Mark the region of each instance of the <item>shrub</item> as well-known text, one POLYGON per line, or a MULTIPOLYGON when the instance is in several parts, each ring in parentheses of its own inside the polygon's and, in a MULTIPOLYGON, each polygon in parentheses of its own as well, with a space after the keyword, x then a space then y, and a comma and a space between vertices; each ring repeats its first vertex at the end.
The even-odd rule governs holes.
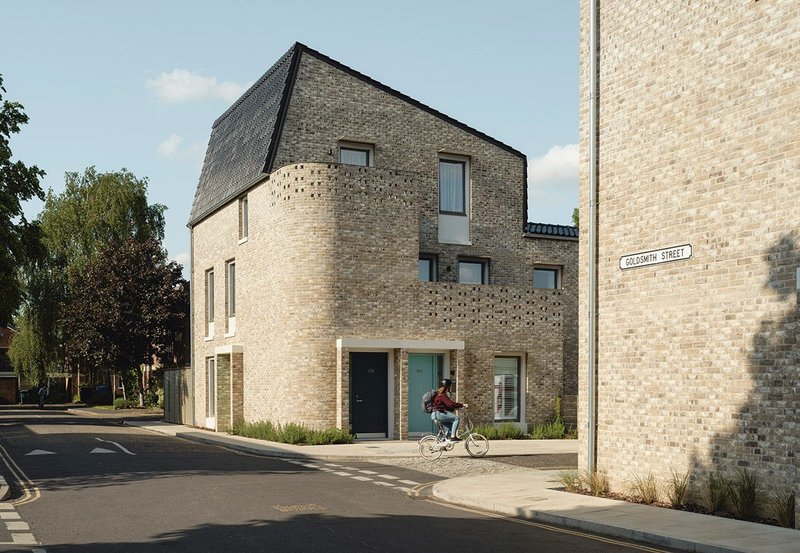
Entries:
POLYGON ((509 422, 504 422, 497 427, 498 439, 510 439, 512 440, 517 439, 521 439, 526 437, 521 429, 515 423, 509 422))
POLYGON ((770 511, 773 517, 782 527, 795 528, 795 494, 791 489, 783 492, 780 492, 770 498, 769 503, 770 511))
POLYGON ((583 480, 579 471, 577 470, 570 470, 559 473, 557 480, 568 492, 579 492, 584 489, 583 480))
POLYGON ((592 495, 599 496, 605 495, 609 489, 608 482, 606 476, 598 471, 591 472, 587 470, 581 473, 582 484, 592 495))
POLYGON ((284 426, 279 425, 278 429, 281 440, 282 443, 297 444, 307 443, 308 429, 301 424, 293 423, 288 423, 284 426))
POLYGON ((284 426, 276 425, 270 421, 259 421, 250 423, 236 423, 230 431, 231 434, 257 439, 282 443, 316 445, 352 443, 354 437, 347 431, 336 429, 312 430, 299 423, 289 423, 284 426))
POLYGON ((497 426, 493 425, 479 425, 474 427, 473 432, 481 434, 490 440, 526 439, 527 437, 519 427, 515 423, 509 422, 504 422, 497 426))
POLYGON ((672 508, 678 508, 684 503, 684 499, 686 495, 690 475, 688 471, 684 473, 679 473, 674 469, 670 469, 671 474, 664 485, 667 498, 672 508))
POLYGON ((320 431, 309 431, 308 440, 308 445, 346 444, 353 442, 353 436, 348 431, 334 428, 320 431))
POLYGON ((745 520, 752 519, 755 515, 757 511, 759 500, 757 489, 757 476, 751 471, 745 469, 739 471, 736 479, 732 480, 725 480, 725 495, 732 514, 741 519, 745 520))
POLYGON ((530 433, 531 438, 536 439, 561 439, 565 437, 566 433, 566 429, 564 423, 559 421, 555 421, 542 424, 535 424, 530 433))
POLYGON ((726 478, 718 472, 710 472, 707 476, 703 489, 703 493, 705 501, 705 505, 712 513, 720 511, 723 507, 725 503, 726 491, 726 478))
POLYGON ((127 409, 131 409, 137 407, 137 403, 132 400, 128 399, 120 398, 116 398, 113 403, 114 410, 127 409))
POLYGON ((641 502, 645 504, 652 504, 658 502, 658 486, 655 478, 651 472, 645 477, 641 477, 638 475, 633 475, 633 481, 629 484, 631 496, 632 495, 641 502))

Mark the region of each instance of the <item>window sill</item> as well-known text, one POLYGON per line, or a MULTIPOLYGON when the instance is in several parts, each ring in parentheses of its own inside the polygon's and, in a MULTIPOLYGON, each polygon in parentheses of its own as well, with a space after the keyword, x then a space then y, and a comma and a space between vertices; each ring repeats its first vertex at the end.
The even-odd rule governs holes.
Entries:
POLYGON ((236 337, 234 336, 236 335, 235 330, 234 332, 226 333, 224 334, 224 338, 236 337))
POLYGON ((213 334, 212 336, 205 336, 204 338, 204 342, 208 342, 213 341, 214 337, 213 334))
POLYGON ((238 240, 238 245, 244 244, 244 243, 248 242, 248 237, 245 237, 238 240))

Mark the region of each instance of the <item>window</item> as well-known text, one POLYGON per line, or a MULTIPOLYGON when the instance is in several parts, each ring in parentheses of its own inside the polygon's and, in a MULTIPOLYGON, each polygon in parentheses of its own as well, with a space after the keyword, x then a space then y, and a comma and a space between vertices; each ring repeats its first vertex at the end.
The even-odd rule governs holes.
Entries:
POLYGON ((236 265, 234 261, 231 261, 226 264, 226 304, 227 320, 226 333, 231 334, 235 333, 236 325, 236 306, 235 283, 236 265))
POLYGON ((455 215, 466 215, 467 211, 467 165, 466 161, 447 159, 439 159, 439 209, 440 213, 455 215))
POLYGON ((484 260, 463 260, 459 262, 459 269, 458 282, 468 284, 488 284, 488 261, 484 260))
POLYGON ((206 394, 207 404, 206 406, 207 410, 206 415, 208 419, 216 416, 216 384, 215 361, 213 357, 206 358, 206 394))
POLYGON ((496 357, 494 361, 494 421, 520 421, 520 359, 516 357, 496 357))
POLYGON ((559 289, 561 284, 560 282, 561 270, 559 267, 535 267, 533 274, 533 287, 539 289, 559 289))
POLYGON ((339 152, 339 162, 343 164, 371 167, 373 164, 373 155, 374 147, 368 144, 354 143, 340 143, 339 152))
POLYGON ((205 297, 206 299, 206 312, 207 334, 208 338, 214 335, 214 331, 214 272, 213 268, 206 271, 205 279, 206 289, 205 297))
POLYGON ((248 235, 248 223, 249 225, 248 216, 248 199, 247 194, 239 199, 239 240, 243 240, 247 239, 248 235))
POLYGON ((420 254, 418 263, 419 275, 419 281, 437 281, 437 269, 436 256, 431 254, 420 254))

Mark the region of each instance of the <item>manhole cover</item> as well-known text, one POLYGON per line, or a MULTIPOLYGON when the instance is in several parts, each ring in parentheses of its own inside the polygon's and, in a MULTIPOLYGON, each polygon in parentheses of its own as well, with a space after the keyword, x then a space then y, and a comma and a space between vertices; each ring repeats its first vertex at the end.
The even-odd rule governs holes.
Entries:
POLYGON ((284 512, 297 512, 320 511, 325 509, 317 504, 295 504, 285 505, 275 504, 271 506, 279 511, 284 512))

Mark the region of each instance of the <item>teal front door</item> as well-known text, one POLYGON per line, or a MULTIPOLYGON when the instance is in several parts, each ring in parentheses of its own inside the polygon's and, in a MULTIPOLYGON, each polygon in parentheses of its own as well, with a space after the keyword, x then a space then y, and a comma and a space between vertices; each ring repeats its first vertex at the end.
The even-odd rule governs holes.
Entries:
POLYGON ((408 354, 408 367, 409 371, 408 378, 409 393, 408 408, 408 430, 410 434, 432 433, 433 429, 433 423, 429 414, 422 411, 421 406, 421 399, 425 392, 438 387, 438 383, 442 377, 444 355, 440 354, 408 354))

